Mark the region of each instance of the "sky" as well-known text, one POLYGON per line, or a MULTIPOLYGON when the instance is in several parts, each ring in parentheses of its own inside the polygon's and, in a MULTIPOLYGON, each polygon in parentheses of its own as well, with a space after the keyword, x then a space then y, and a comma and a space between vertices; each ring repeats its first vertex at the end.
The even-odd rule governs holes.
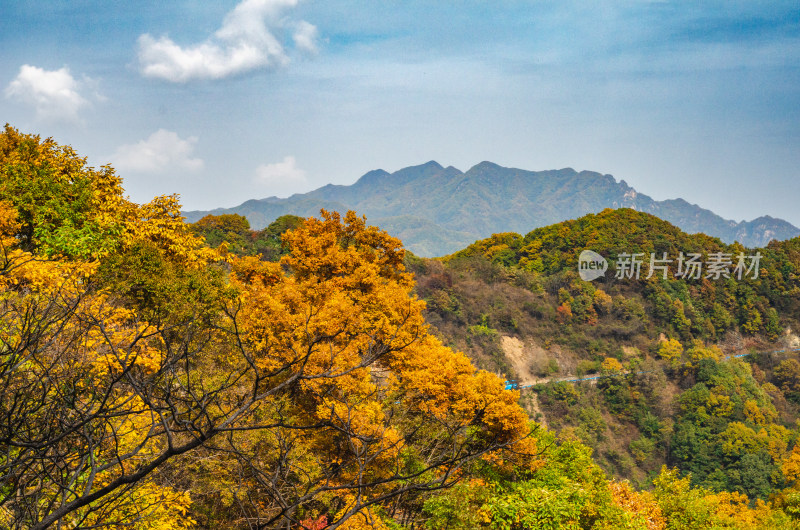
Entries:
POLYGON ((658 200, 680 197, 738 222, 769 214, 800 226, 800 11, 799 1, 500 1, 489 2, 308 0, 174 1, 0 0, 0 119, 27 133, 35 133, 71 146, 94 166, 113 164, 133 201, 144 202, 157 195, 178 193, 186 210, 236 206, 245 200, 305 192, 329 183, 350 184, 377 167, 391 171, 433 160, 465 171, 484 160, 528 170, 571 168, 610 174, 658 200))

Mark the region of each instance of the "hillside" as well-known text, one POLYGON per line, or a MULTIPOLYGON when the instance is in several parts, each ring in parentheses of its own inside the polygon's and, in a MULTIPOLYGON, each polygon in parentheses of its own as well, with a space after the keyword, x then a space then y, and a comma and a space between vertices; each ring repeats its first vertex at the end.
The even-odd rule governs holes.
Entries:
POLYGON ((765 280, 734 289, 653 284, 648 287, 579 283, 570 269, 567 248, 586 236, 598 247, 639 243, 645 230, 663 233, 662 245, 722 244, 713 239, 685 235, 652 216, 629 210, 609 211, 523 236, 505 233, 443 261, 414 258, 396 239, 352 213, 324 213, 319 220, 283 215, 258 232, 240 215, 207 216, 191 226, 183 222, 175 196, 159 196, 144 204, 131 203, 111 166, 94 169, 70 148, 5 126, 0 143, 0 528, 250 529, 443 530, 556 528, 652 530, 718 528, 800 528, 800 446, 796 442, 800 363, 790 358, 773 367, 722 360, 715 346, 691 339, 732 332, 767 341, 795 315, 797 292, 798 242, 765 248, 765 280), (569 372, 569 359, 582 358, 577 369, 608 374, 593 389, 548 383, 521 395, 496 375, 474 364, 523 376, 528 345, 521 340, 540 340, 545 363, 530 366, 548 376, 569 372), (660 329, 688 344, 684 359, 678 339, 659 343, 651 360, 646 340, 660 329), (711 301, 712 326, 695 326, 711 301), (463 341, 470 355, 448 346, 463 341), (516 353, 516 365, 501 366, 516 353))
POLYGON ((476 364, 530 387, 521 397, 532 416, 560 433, 576 437, 595 449, 595 457, 611 475, 647 485, 664 465, 677 467, 697 485, 717 491, 734 490, 765 499, 783 487, 782 462, 798 434, 796 421, 800 418, 800 363, 798 359, 800 315, 800 238, 773 243, 754 252, 701 234, 691 235, 650 214, 620 208, 541 228, 525 234, 498 234, 443 259, 408 259, 417 281, 417 294, 427 302, 426 319, 447 344, 467 352, 476 364), (615 278, 616 260, 623 252, 676 256, 698 252, 706 262, 712 253, 762 255, 758 275, 691 279, 661 278, 661 272, 646 280, 648 263, 643 266, 641 278, 615 278), (578 278, 578 253, 589 248, 609 259, 610 271, 591 283, 578 278), (588 376, 595 378, 583 383, 558 382, 588 376), (727 357, 750 353, 741 359, 727 357))
POLYGON ((515 233, 495 234, 445 258, 428 259, 407 255, 406 265, 416 276, 416 294, 426 302, 425 320, 444 343, 467 354, 476 366, 494 372, 522 388, 521 402, 532 418, 569 439, 575 438, 593 449, 596 460, 609 475, 647 489, 665 466, 674 467, 696 487, 718 492, 735 491, 764 500, 779 493, 791 479, 786 463, 792 456, 800 413, 800 338, 795 333, 800 323, 800 237, 752 250, 701 234, 688 234, 656 216, 630 209, 608 210, 536 229, 523 236, 515 233), (665 279, 661 270, 648 279, 649 254, 671 258, 699 254, 706 269, 696 278, 676 278, 676 260, 670 263, 665 279), (609 260, 609 272, 594 281, 583 281, 578 274, 578 256, 583 249, 592 249, 609 260), (640 277, 617 277, 618 258, 637 252, 645 255, 640 277), (735 272, 740 253, 746 261, 759 254, 758 270, 735 272), (718 277, 708 269, 715 256, 730 256, 730 263, 718 277))
POLYGON ((382 169, 369 172, 352 185, 328 185, 313 191, 283 199, 274 197, 248 201, 234 208, 184 212, 188 222, 193 222, 208 214, 237 213, 247 217, 254 229, 261 229, 280 215, 293 214, 305 217, 318 215, 320 208, 338 211, 353 209, 401 240, 409 250, 420 256, 441 256, 457 251, 476 240, 498 232, 522 232, 609 208, 626 207, 653 214, 674 224, 689 233, 704 232, 730 244, 737 240, 748 247, 764 246, 772 239, 783 240, 800 235, 800 230, 785 221, 766 216, 747 222, 726 220, 710 211, 680 199, 656 201, 608 175, 587 171, 577 172, 569 168, 549 171, 526 171, 483 162, 464 172, 432 161, 422 165, 405 168, 390 174, 382 169))

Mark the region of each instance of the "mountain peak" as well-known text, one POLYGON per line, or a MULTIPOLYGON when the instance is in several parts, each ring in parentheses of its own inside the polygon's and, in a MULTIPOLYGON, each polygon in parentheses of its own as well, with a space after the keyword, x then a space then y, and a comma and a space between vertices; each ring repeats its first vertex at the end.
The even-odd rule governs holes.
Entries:
MULTIPOLYGON (((560 176, 571 176, 580 174, 573 168, 571 167, 567 167, 554 171, 560 176)), ((599 176, 599 174, 594 172, 586 171, 581 172, 584 173, 591 177, 599 176)))
POLYGON ((368 172, 361 177, 355 184, 359 186, 365 186, 374 185, 378 183, 387 179, 390 175, 388 172, 382 169, 376 169, 368 172))
POLYGON ((507 169, 499 165, 489 161, 483 161, 478 164, 472 167, 469 171, 494 171, 500 169, 507 169))
POLYGON ((411 166, 404 168, 392 173, 392 182, 396 185, 403 185, 415 180, 429 178, 443 171, 445 169, 437 162, 432 160, 424 164, 415 166, 411 166))

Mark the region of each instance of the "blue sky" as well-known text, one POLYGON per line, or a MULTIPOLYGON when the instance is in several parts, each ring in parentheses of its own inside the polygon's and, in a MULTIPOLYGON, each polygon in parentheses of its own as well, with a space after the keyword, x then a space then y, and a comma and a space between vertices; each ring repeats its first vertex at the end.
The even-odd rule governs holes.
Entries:
POLYGON ((0 118, 21 130, 52 137, 86 155, 93 166, 111 162, 122 176, 132 199, 142 202, 158 194, 179 193, 187 210, 236 205, 248 199, 307 191, 330 182, 348 184, 372 168, 394 170, 432 160, 464 170, 484 160, 531 171, 568 167, 611 174, 657 199, 682 197, 736 221, 768 214, 800 224, 800 5, 797 1, 691 2, 642 1, 462 2, 305 0, 183 1, 0 1, 0 118))

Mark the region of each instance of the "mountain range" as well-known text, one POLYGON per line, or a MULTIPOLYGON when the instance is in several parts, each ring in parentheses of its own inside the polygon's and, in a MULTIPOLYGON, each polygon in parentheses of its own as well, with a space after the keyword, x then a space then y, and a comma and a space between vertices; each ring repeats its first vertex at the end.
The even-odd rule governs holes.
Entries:
POLYGON ((405 168, 392 173, 379 169, 368 172, 352 185, 327 185, 312 191, 287 198, 272 197, 247 201, 237 207, 184 212, 187 222, 194 222, 208 214, 237 213, 247 217, 253 229, 261 229, 281 215, 317 216, 320 209, 343 211, 350 209, 367 216, 369 222, 400 238, 412 253, 426 257, 446 255, 463 248, 474 241, 495 233, 511 231, 525 233, 533 229, 609 208, 629 208, 649 213, 668 221, 689 233, 703 232, 729 243, 737 241, 748 247, 763 247, 772 239, 782 240, 800 236, 800 229, 781 219, 765 216, 749 221, 726 220, 713 212, 679 198, 659 201, 636 191, 623 180, 618 181, 611 175, 568 168, 558 170, 532 171, 503 167, 490 162, 482 162, 465 172, 431 161, 425 164, 405 168))

